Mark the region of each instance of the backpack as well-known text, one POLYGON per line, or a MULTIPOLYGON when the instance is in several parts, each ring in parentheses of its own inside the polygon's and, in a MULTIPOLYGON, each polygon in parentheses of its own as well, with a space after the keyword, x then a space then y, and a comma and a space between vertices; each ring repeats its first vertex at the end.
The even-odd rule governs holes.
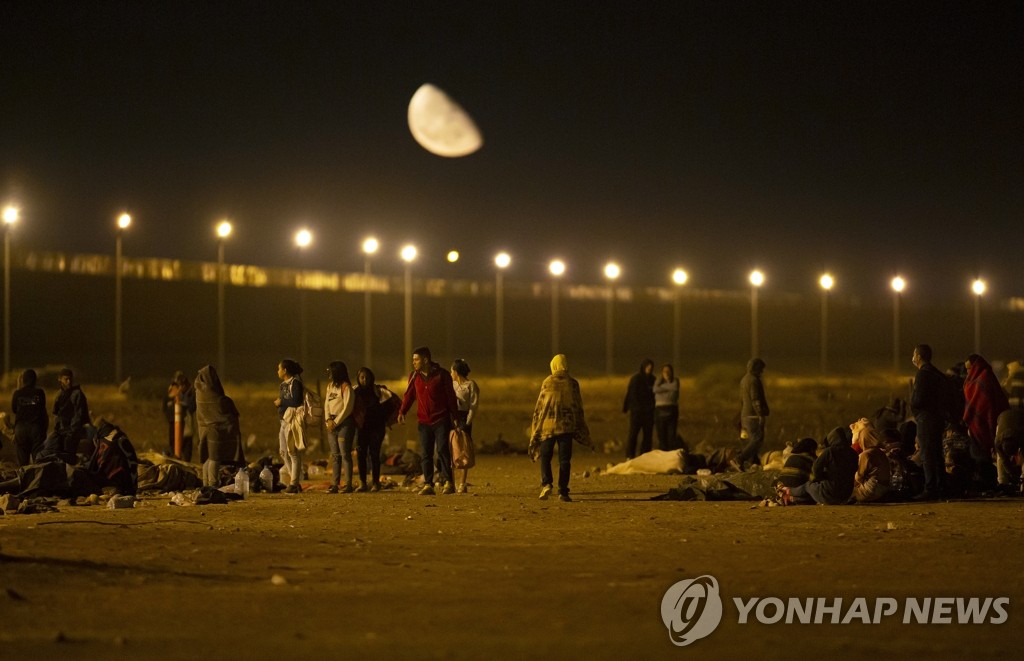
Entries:
POLYGON ((322 398, 318 392, 309 388, 304 388, 302 417, 304 425, 309 426, 318 426, 322 424, 324 419, 324 410, 322 398))

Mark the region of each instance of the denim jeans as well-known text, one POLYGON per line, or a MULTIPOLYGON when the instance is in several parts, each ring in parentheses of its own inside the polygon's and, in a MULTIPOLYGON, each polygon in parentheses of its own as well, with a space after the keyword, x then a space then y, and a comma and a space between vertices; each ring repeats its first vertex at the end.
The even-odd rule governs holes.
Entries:
POLYGON ((347 419, 337 427, 327 432, 327 440, 332 462, 332 486, 339 486, 342 469, 344 469, 345 484, 352 485, 352 459, 351 455, 356 431, 353 420, 347 419))
POLYGON ((421 465, 425 484, 432 484, 434 480, 434 463, 435 447, 437 453, 441 482, 454 482, 449 436, 451 429, 451 422, 446 419, 432 425, 419 424, 418 428, 420 444, 422 455, 421 465))
POLYGON ((760 465, 760 452, 764 442, 765 433, 764 424, 759 416, 746 416, 742 418, 742 429, 747 432, 748 439, 747 443, 741 451, 738 460, 741 464, 741 468, 745 468, 745 463, 749 462, 753 464, 760 465))
POLYGON ((385 434, 384 427, 373 429, 359 429, 356 439, 358 469, 360 480, 363 486, 367 486, 367 463, 369 463, 370 474, 372 479, 372 484, 379 484, 381 467, 381 449, 385 434))
POLYGON ((655 426, 657 433, 659 445, 659 449, 664 451, 676 449, 676 443, 679 409, 677 406, 660 406, 655 408, 655 426))
POLYGON ((919 449, 919 462, 923 469, 925 480, 925 491, 932 495, 938 495, 942 492, 944 485, 945 472, 944 459, 942 451, 942 436, 945 423, 941 415, 925 412, 920 412, 915 416, 917 424, 917 437, 919 449))
POLYGON ((571 465, 573 438, 571 434, 561 434, 541 441, 539 448, 539 457, 542 486, 553 485, 553 478, 551 464, 554 452, 554 447, 557 442, 558 448, 559 474, 558 487, 560 494, 568 494, 571 465))
POLYGON ((629 428, 626 443, 626 459, 631 459, 639 454, 643 454, 652 450, 652 445, 654 422, 654 410, 648 411, 629 411, 629 428), (638 436, 642 433, 642 439, 637 447, 638 436))

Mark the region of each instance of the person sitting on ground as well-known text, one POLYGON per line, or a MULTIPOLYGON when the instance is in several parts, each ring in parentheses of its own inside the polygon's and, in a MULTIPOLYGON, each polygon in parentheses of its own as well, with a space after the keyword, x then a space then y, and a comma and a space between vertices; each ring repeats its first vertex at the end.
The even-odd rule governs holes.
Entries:
POLYGON ((971 487, 977 475, 977 467, 973 459, 971 447, 975 442, 967 435, 964 425, 957 420, 946 425, 942 442, 942 448, 946 478, 946 487, 949 495, 961 497, 965 496, 971 487))
POLYGON ((69 368, 63 368, 59 374, 60 392, 53 406, 54 429, 46 440, 40 454, 40 458, 49 457, 57 457, 69 464, 77 463, 78 444, 88 436, 87 425, 91 426, 89 411, 87 400, 79 385, 75 383, 73 371, 69 368))
POLYGON ((226 396, 217 372, 212 365, 207 365, 199 370, 194 386, 197 404, 196 412, 200 461, 203 465, 203 485, 210 487, 219 487, 219 470, 222 463, 241 467, 246 465, 241 439, 239 420, 239 413, 232 399, 226 396))
POLYGON ((863 417, 850 425, 852 436, 852 442, 851 446, 859 455, 864 449, 862 438, 866 433, 875 429, 873 422, 865 417, 863 417))
POLYGON ((816 455, 818 445, 815 439, 807 437, 799 440, 794 444, 792 451, 785 460, 784 464, 777 479, 777 483, 788 488, 796 487, 806 483, 811 479, 811 474, 816 455))
POLYGON ((848 503, 854 488, 854 482, 858 467, 858 454, 851 448, 852 436, 848 427, 836 427, 827 435, 827 446, 814 462, 811 480, 805 484, 791 489, 786 489, 783 493, 783 502, 790 500, 795 504, 814 503, 829 505, 839 505, 848 503))
POLYGON ((41 450, 46 437, 49 420, 46 405, 45 392, 36 386, 37 374, 33 369, 26 369, 20 377, 20 387, 12 396, 12 408, 14 423, 14 442, 19 466, 25 466, 32 463, 32 458, 41 450))
POLYGON ((1015 493, 1021 490, 1021 452, 1024 448, 1024 400, 1020 400, 998 416, 997 423, 995 445, 999 490, 1008 493, 1015 493))
POLYGON ((864 449, 859 456, 853 495, 856 502, 860 503, 880 501, 888 494, 891 481, 891 469, 889 461, 883 447, 884 440, 883 436, 878 430, 870 429, 862 433, 861 440, 864 449))

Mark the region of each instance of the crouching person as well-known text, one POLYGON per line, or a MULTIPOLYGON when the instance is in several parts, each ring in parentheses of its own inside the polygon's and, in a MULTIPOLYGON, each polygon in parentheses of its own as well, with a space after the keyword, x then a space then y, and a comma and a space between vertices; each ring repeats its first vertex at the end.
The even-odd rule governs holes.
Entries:
POLYGON ((813 478, 807 484, 784 491, 784 502, 791 502, 797 504, 811 504, 840 505, 849 502, 854 489, 855 477, 858 470, 858 455, 852 448, 852 434, 848 427, 836 427, 827 435, 827 447, 815 461, 812 471, 813 478))
POLYGON ((891 469, 889 461, 883 449, 883 438, 880 432, 874 429, 867 429, 861 436, 863 451, 859 456, 858 467, 855 476, 855 483, 853 495, 856 502, 862 503, 879 501, 887 496, 890 489, 891 477, 891 469))

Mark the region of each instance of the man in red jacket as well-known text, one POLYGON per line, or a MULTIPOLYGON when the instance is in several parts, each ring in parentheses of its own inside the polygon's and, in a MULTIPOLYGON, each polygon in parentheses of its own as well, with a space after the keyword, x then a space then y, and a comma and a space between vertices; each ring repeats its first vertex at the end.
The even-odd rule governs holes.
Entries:
POLYGON ((419 438, 421 448, 424 485, 420 492, 421 495, 434 495, 434 455, 436 446, 443 494, 454 494, 454 483, 449 436, 458 407, 450 373, 432 360, 429 348, 424 346, 414 350, 412 358, 413 371, 409 376, 408 384, 399 413, 398 421, 404 424, 406 414, 416 400, 419 438))

